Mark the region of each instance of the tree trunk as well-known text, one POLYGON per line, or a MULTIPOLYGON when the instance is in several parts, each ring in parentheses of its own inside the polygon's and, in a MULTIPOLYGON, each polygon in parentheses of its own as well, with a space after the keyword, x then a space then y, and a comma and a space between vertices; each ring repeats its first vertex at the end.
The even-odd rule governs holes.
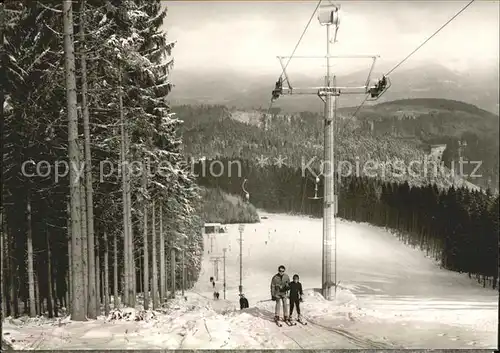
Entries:
POLYGON ((63 0, 64 45, 65 58, 66 78, 67 111, 68 119, 68 153, 70 165, 69 180, 71 213, 72 245, 73 287, 71 320, 76 321, 86 321, 85 308, 85 292, 82 281, 83 269, 80 209, 80 188, 78 172, 79 162, 78 133, 77 100, 75 69, 75 62, 73 28, 73 17, 72 2, 68 0, 63 0))
MULTIPOLYGON (((122 297, 124 297, 123 290, 124 292, 125 284, 125 277, 124 272, 121 272, 121 276, 120 279, 121 283, 122 297)), ((126 304, 122 304, 125 305, 126 307, 126 304)))
POLYGON ((175 298, 176 294, 176 278, 175 273, 176 275, 176 255, 174 245, 172 241, 171 254, 170 256, 171 258, 170 264, 171 268, 171 294, 171 298, 175 298))
MULTIPOLYGON (((130 295, 129 293, 130 301, 130 306, 135 307, 137 289, 136 291, 136 273, 135 258, 134 235, 132 225, 132 214, 131 187, 130 166, 127 158, 126 188, 127 192, 126 194, 127 198, 127 216, 128 224, 129 246, 129 269, 130 267, 129 275, 130 287, 129 285, 130 295)), ((126 156, 130 156, 130 141, 128 132, 128 128, 129 127, 125 126, 125 136, 126 156)))
MULTIPOLYGON (((88 244, 87 227, 86 196, 84 180, 81 178, 80 183, 81 221, 81 233, 82 255, 82 277, 84 288, 85 314, 87 317, 87 309, 89 300, 88 283, 89 276, 88 271, 88 244)), ((80 157, 80 161, 84 161, 84 150, 83 143, 79 143, 80 157)))
POLYGON ((10 266, 10 252, 9 235, 7 227, 3 223, 2 225, 4 244, 4 251, 1 255, 1 262, 5 261, 5 267, 1 274, 1 279, 5 283, 4 287, 5 293, 5 311, 3 311, 5 316, 14 315, 10 309, 10 304, 12 300, 10 296, 10 287, 12 287, 12 283, 10 281, 10 275, 11 271, 10 266))
POLYGON ((53 292, 52 283, 52 274, 51 257, 49 233, 48 228, 46 228, 46 235, 47 257, 47 300, 48 312, 49 318, 52 318, 54 313, 53 296, 52 297, 53 292))
POLYGON ((128 125, 125 125, 124 135, 125 145, 125 154, 127 162, 126 183, 127 210, 127 214, 129 243, 128 251, 129 269, 129 293, 130 305, 135 308, 136 294, 137 293, 136 286, 136 280, 134 239, 134 235, 132 225, 132 205, 131 192, 132 194, 131 185, 131 173, 129 159, 130 161, 130 146, 129 129, 128 125))
MULTIPOLYGON (((143 287, 143 282, 144 284, 143 277, 143 259, 142 255, 141 255, 138 260, 138 267, 139 265, 138 272, 138 287, 137 289, 138 293, 142 293, 144 292, 143 287)), ((141 254, 143 254, 142 252, 141 254)))
POLYGON ((11 243, 9 229, 5 229, 5 242, 6 240, 5 247, 6 247, 5 252, 5 258, 3 255, 2 258, 7 262, 5 263, 6 267, 5 270, 6 274, 5 279, 6 283, 8 283, 8 287, 5 288, 8 299, 7 305, 8 315, 10 316, 14 316, 13 305, 13 285, 14 287, 13 278, 13 270, 11 254, 11 243))
POLYGON ((100 267, 101 263, 100 258, 100 245, 99 238, 97 238, 96 241, 95 265, 96 289, 96 314, 99 315, 101 314, 101 288, 100 267))
POLYGON ((105 291, 104 286, 104 271, 102 267, 100 270, 101 285, 100 292, 102 296, 102 300, 101 304, 104 305, 105 300, 104 295, 105 291))
MULTIPOLYGON (((1 303, 2 301, 1 307, 2 313, 1 311, 0 322, 3 322, 4 317, 7 312, 6 305, 7 302, 6 297, 4 290, 5 288, 4 283, 6 280, 6 276, 4 276, 4 261, 7 257, 4 251, 4 239, 3 214, 0 210, 0 285, 1 303)), ((1 12, 3 10, 3 4, 0 4, 0 7, 2 10, 0 10, 0 21, 2 21, 1 12)), ((2 30, 2 26, 0 23, 0 31, 2 30)), ((4 44, 1 42, 0 46, 4 44)), ((0 40, 2 37, 0 34, 0 40)))
POLYGON ((156 230, 155 207, 155 202, 153 199, 152 204, 152 242, 151 240, 152 248, 152 282, 151 286, 152 298, 152 307, 154 311, 157 307, 158 303, 158 289, 157 291, 158 285, 158 278, 157 269, 158 265, 156 255, 157 251, 156 240, 156 230))
POLYGON ((118 233, 114 232, 114 268, 113 279, 114 283, 113 287, 114 293, 114 300, 113 304, 114 309, 118 308, 119 307, 119 303, 118 286, 118 261, 117 240, 117 234, 118 233))
POLYGON ((70 300, 71 302, 70 295, 70 291, 69 289, 71 284, 71 280, 68 272, 65 279, 66 283, 65 303, 66 313, 68 313, 70 312, 70 300))
MULTIPOLYGON (((5 92, 3 86, 3 82, 7 82, 5 75, 5 60, 4 42, 5 20, 5 5, 3 1, 0 4, 0 67, 3 67, 0 70, 0 81, 2 85, 0 89, 0 155, 2 159, 0 163, 1 168, 0 177, 0 185, 3 185, 3 176, 4 170, 3 166, 4 146, 4 110, 5 92)), ((6 313, 6 296, 4 282, 6 280, 6 276, 4 276, 4 254, 4 233, 3 212, 0 211, 0 243, 1 241, 0 260, 0 292, 2 305, 1 306, 1 313, 0 322, 2 322, 6 313)))
POLYGON ((67 204, 67 215, 68 213, 67 222, 68 245, 68 275, 67 290, 68 294, 67 313, 69 313, 71 308, 72 298, 73 294, 73 290, 74 290, 72 286, 73 284, 72 271, 72 240, 71 229, 70 206, 68 202, 67 204))
POLYGON ((108 252, 108 243, 107 234, 108 233, 104 232, 104 294, 103 292, 104 298, 104 305, 105 313, 106 317, 109 313, 110 311, 109 298, 110 300, 109 291, 109 268, 108 263, 109 259, 108 252))
MULTIPOLYGON (((15 257, 11 256, 8 260, 9 260, 10 287, 10 297, 11 315, 17 318, 18 314, 18 301, 16 287, 17 289, 17 283, 15 273, 16 266, 15 257)), ((15 252, 15 246, 14 235, 9 236, 9 252, 12 256, 15 252)))
POLYGON ((130 292, 129 285, 130 287, 129 250, 130 245, 129 242, 128 212, 127 181, 127 167, 126 162, 127 158, 126 153, 126 149, 125 118, 123 102, 122 71, 119 67, 119 86, 118 90, 119 100, 120 128, 121 126, 121 168, 122 190, 123 218, 124 256, 124 265, 123 267, 124 277, 123 300, 123 305, 130 305, 130 292))
POLYGON ((87 96, 86 47, 85 41, 86 19, 86 0, 81 0, 80 7, 80 32, 81 54, 80 58, 81 64, 81 101, 83 117, 84 139, 85 169, 85 177, 87 220, 87 241, 88 287, 88 297, 87 314, 89 318, 94 319, 97 317, 96 308, 96 289, 95 266, 94 231, 93 196, 92 173, 90 138, 90 124, 87 96))
POLYGON ((160 305, 165 300, 166 296, 166 275, 165 252, 165 240, 163 230, 163 209, 162 204, 160 204, 159 211, 159 224, 160 250, 159 248, 160 262, 159 266, 160 268, 160 305))
MULTIPOLYGON (((185 293, 186 280, 185 275, 186 275, 185 258, 185 245, 186 243, 184 238, 183 241, 183 245, 181 257, 181 271, 182 278, 181 282, 182 292, 182 297, 184 297, 185 293)), ((218 274, 218 270, 217 268, 217 272, 218 274)))
MULTIPOLYGON (((57 317, 59 316, 59 308, 62 307, 62 299, 59 294, 57 283, 58 275, 57 271, 54 269, 58 268, 51 265, 51 269, 52 287, 52 296, 54 304, 54 316, 57 317)), ((56 265, 57 267, 57 262, 56 265)))
POLYGON ((30 317, 35 317, 36 315, 35 287, 34 278, 33 255, 32 230, 32 222, 31 203, 31 199, 28 193, 27 200, 27 261, 28 276, 29 296, 29 303, 30 317))
POLYGON ((36 315, 35 316, 39 315, 42 311, 42 307, 43 307, 42 303, 42 299, 40 298, 39 287, 37 279, 36 272, 34 275, 34 291, 35 307, 35 311, 36 315))
MULTIPOLYGON (((144 261, 143 268, 143 279, 144 305, 144 309, 147 310, 149 309, 149 265, 148 242, 148 214, 147 210, 148 210, 147 200, 145 198, 144 202, 143 219, 143 235, 144 249, 143 263, 144 261)), ((143 176, 143 185, 145 180, 145 176, 143 176)), ((147 173, 143 173, 144 175, 147 173)))

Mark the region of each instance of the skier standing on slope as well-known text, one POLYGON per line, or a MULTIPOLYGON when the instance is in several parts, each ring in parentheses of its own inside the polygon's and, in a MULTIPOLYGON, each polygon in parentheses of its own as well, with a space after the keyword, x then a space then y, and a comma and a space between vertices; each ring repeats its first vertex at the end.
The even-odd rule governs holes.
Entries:
POLYGON ((272 300, 276 302, 275 309, 275 321, 278 322, 280 317, 280 310, 281 304, 283 307, 283 315, 285 323, 290 321, 288 309, 287 297, 287 293, 289 289, 290 281, 289 276, 285 272, 285 267, 281 264, 278 269, 279 272, 272 277, 271 284, 271 294, 272 300))
POLYGON ((302 298, 303 294, 302 285, 299 281, 299 277, 298 274, 294 274, 293 279, 293 280, 290 284, 290 292, 289 296, 290 300, 290 319, 291 319, 293 312, 295 306, 297 311, 298 317, 298 321, 302 323, 302 318, 300 308, 300 302, 302 302, 302 298))
POLYGON ((240 294, 240 309, 242 310, 248 308, 249 308, 249 303, 247 299, 244 295, 245 294, 240 294))

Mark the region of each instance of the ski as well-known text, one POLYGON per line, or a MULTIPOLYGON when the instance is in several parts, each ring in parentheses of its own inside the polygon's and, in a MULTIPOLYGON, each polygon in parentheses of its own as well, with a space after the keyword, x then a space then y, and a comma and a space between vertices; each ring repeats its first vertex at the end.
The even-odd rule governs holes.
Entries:
POLYGON ((273 321, 278 327, 282 327, 282 324, 277 320, 273 320, 273 321))
POLYGON ((307 322, 299 320, 296 321, 303 325, 307 325, 307 322))
POLYGON ((289 326, 294 326, 297 324, 294 322, 289 321, 291 320, 286 320, 285 323, 289 326))

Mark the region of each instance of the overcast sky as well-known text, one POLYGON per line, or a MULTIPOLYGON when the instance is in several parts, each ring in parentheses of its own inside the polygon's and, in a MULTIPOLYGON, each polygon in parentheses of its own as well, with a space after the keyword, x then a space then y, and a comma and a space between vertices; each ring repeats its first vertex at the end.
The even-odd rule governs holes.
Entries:
MULTIPOLYGON (((281 70, 276 55, 290 55, 317 3, 310 1, 165 1, 168 10, 165 25, 169 38, 178 42, 173 52, 176 70, 229 68, 262 73, 274 73, 281 70)), ((430 2, 418 1, 341 1, 341 21, 336 44, 332 48, 332 54, 380 54, 380 67, 386 67, 402 59, 434 32, 469 1, 434 1, 430 2)), ((429 59, 456 70, 467 70, 472 66, 479 67, 498 65, 499 51, 499 1, 478 1, 468 8, 415 54, 405 65, 411 66, 420 61, 429 59)), ((315 16, 295 55, 324 55, 326 51, 326 30, 319 23, 315 16)), ((357 61, 337 63, 348 71, 370 63, 357 61)), ((318 66, 318 62, 311 61, 307 64, 297 59, 289 68, 318 66)))

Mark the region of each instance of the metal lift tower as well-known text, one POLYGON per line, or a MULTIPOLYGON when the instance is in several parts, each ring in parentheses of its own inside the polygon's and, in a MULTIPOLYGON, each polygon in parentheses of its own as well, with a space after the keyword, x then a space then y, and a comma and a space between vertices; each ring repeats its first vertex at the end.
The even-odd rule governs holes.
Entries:
POLYGON ((292 88, 283 60, 291 57, 278 56, 283 70, 283 74, 276 83, 272 100, 277 99, 280 95, 305 94, 314 94, 319 96, 325 104, 324 147, 324 196, 322 264, 322 295, 328 300, 332 300, 331 287, 334 286, 336 295, 337 272, 336 259, 337 245, 335 219, 338 209, 338 197, 335 185, 335 161, 334 154, 336 111, 336 99, 342 94, 361 94, 368 95, 367 100, 375 100, 389 88, 390 83, 385 76, 374 86, 370 88, 370 77, 378 55, 361 55, 333 56, 330 52, 330 46, 337 41, 336 39, 340 21, 339 16, 340 5, 320 5, 318 19, 320 24, 326 26, 327 37, 326 42, 326 56, 293 56, 293 58, 320 59, 326 59, 326 66, 325 87, 292 88), (330 71, 330 61, 335 58, 350 59, 372 59, 371 68, 364 86, 356 87, 339 87, 335 85, 335 80, 330 71), (332 40, 332 25, 335 31, 332 40), (332 278, 332 265, 334 278, 332 278), (282 86, 285 82, 287 87, 282 86))

